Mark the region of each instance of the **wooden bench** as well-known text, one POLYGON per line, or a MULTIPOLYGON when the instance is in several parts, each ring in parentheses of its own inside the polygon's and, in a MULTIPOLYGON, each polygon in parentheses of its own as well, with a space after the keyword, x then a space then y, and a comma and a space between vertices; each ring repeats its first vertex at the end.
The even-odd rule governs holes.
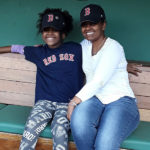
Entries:
MULTIPOLYGON (((1 54, 0 57, 0 116, 0 150, 18 150, 19 145, 25 122, 31 108, 34 104, 35 82, 36 69, 35 65, 25 60, 23 55, 13 54, 1 54)), ((130 82, 133 89, 138 99, 138 105, 140 110, 141 120, 140 124, 137 130, 122 143, 122 148, 138 150, 150 150, 150 121, 150 105, 150 67, 146 66, 148 67, 143 67, 139 68, 143 71, 138 77, 130 75, 130 82)), ((48 126, 41 135, 36 146, 36 150, 41 150, 52 149, 52 140, 50 134, 50 130, 48 126)), ((72 138, 70 136, 69 145, 69 150, 76 150, 75 145, 72 138)))

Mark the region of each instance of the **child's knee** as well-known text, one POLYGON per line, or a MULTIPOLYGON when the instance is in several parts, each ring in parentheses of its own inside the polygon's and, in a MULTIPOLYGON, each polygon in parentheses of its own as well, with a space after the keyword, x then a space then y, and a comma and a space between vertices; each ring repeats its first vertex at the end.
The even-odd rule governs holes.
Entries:
POLYGON ((64 126, 57 124, 55 124, 53 128, 51 130, 53 137, 57 138, 62 137, 68 137, 68 132, 69 128, 68 125, 62 125, 64 126))

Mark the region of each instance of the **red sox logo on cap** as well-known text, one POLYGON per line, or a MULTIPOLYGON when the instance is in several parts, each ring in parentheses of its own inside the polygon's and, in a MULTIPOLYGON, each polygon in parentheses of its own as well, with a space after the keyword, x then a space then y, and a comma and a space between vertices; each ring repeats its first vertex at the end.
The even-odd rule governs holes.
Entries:
POLYGON ((48 22, 53 22, 54 18, 54 15, 50 14, 52 15, 48 15, 48 22))
POLYGON ((90 15, 91 11, 90 13, 90 8, 88 6, 86 9, 85 7, 85 12, 84 16, 86 16, 90 15))

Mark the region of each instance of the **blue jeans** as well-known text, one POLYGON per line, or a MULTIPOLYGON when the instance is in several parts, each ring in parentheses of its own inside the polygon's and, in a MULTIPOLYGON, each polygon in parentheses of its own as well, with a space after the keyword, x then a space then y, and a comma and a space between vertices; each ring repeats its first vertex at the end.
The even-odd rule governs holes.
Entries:
POLYGON ((135 98, 127 97, 128 96, 123 97, 116 101, 108 104, 102 104, 98 98, 94 96, 90 99, 78 105, 73 112, 71 119, 71 128, 74 140, 76 144, 78 150, 119 150, 120 146, 124 139, 128 137, 136 128, 138 126, 139 120, 139 112, 136 104, 136 100, 135 98))

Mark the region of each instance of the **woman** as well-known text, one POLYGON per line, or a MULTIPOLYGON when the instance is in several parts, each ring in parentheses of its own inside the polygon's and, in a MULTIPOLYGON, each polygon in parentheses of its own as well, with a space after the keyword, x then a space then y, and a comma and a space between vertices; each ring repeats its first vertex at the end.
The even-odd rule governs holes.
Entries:
POLYGON ((127 69, 127 62, 125 58, 123 47, 116 41, 110 38, 105 36, 106 19, 104 11, 99 5, 91 4, 86 6, 82 9, 80 14, 81 30, 83 35, 85 39, 81 43, 83 51, 83 70, 86 76, 86 83, 83 87, 69 103, 68 114, 68 118, 71 119, 71 127, 74 140, 77 146, 77 150, 118 150, 123 140, 127 137, 135 130, 138 125, 139 121, 139 114, 134 94, 131 89, 129 83, 127 69))

